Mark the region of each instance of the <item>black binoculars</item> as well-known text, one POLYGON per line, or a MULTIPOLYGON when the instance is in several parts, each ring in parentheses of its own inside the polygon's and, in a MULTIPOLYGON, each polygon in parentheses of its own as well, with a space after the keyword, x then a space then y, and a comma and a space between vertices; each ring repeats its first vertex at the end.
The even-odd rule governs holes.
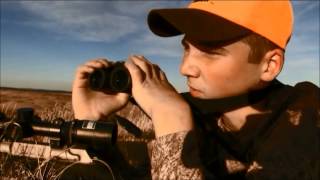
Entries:
POLYGON ((107 68, 101 68, 97 69, 92 73, 89 76, 89 86, 92 90, 101 91, 106 91, 118 93, 118 92, 131 93, 132 83, 130 74, 127 68, 125 67, 124 62, 117 62, 111 66, 107 68))

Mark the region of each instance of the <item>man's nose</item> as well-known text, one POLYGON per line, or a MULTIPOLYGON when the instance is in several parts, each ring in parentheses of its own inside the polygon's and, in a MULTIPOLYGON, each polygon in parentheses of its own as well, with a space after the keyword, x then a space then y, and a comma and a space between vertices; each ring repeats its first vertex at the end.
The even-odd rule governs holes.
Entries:
POLYGON ((182 62, 180 66, 180 73, 184 76, 189 77, 193 77, 195 78, 199 76, 200 75, 200 71, 195 62, 196 59, 191 58, 193 57, 188 56, 184 56, 182 60, 182 62))

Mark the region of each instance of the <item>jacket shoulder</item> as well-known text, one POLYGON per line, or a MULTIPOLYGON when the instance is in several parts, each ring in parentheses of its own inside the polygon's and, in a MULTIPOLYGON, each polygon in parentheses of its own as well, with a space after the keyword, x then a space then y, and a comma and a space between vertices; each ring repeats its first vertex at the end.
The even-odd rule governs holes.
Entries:
POLYGON ((304 91, 311 92, 318 95, 319 97, 320 88, 316 85, 310 82, 306 81, 302 82, 300 82, 295 85, 294 88, 298 90, 304 91))
POLYGON ((310 108, 312 107, 319 110, 320 108, 320 88, 314 84, 310 82, 302 82, 298 83, 293 87, 297 100, 298 105, 310 108))

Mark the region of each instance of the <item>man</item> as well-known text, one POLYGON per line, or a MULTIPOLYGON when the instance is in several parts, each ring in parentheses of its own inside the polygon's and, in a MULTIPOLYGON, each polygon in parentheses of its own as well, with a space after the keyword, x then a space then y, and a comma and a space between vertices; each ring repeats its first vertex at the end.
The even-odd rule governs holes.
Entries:
MULTIPOLYGON (((151 155, 152 175, 153 179, 278 179, 319 179, 319 88, 308 82, 300 83, 293 87, 281 84, 276 78, 283 66, 285 49, 292 33, 293 19, 292 7, 289 1, 193 1, 187 8, 152 10, 149 14, 148 21, 150 29, 159 36, 171 36, 183 34, 184 53, 180 71, 186 77, 190 92, 182 96, 172 87, 159 67, 138 55, 130 56, 125 64, 131 74, 132 82, 132 96, 153 122, 156 138, 148 147, 151 155)), ((79 67, 73 86, 73 106, 76 119, 102 119, 125 106, 128 100, 128 94, 123 93, 93 92, 88 87, 88 75, 98 68, 111 66, 112 62, 102 59, 95 59, 79 67)))

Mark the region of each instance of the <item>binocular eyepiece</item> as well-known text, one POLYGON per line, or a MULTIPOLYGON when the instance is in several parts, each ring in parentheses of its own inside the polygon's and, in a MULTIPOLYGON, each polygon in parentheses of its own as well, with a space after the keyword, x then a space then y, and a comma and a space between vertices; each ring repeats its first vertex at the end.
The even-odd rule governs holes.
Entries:
POLYGON ((132 84, 131 77, 131 76, 127 68, 125 67, 124 62, 116 62, 116 63, 109 67, 96 69, 94 72, 89 75, 89 86, 92 90, 101 91, 108 91, 118 93, 118 92, 131 93, 132 84))

